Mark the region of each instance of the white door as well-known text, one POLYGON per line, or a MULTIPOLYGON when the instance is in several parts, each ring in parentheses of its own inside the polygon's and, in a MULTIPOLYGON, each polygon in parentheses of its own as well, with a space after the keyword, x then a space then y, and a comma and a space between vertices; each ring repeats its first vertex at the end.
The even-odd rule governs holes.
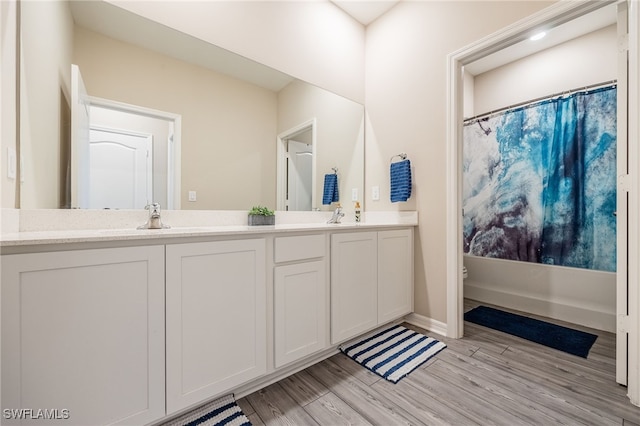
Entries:
POLYGON ((71 96, 72 100, 71 105, 71 168, 70 172, 71 200, 71 208, 89 208, 89 152, 90 104, 89 98, 78 65, 71 64, 71 96))
POLYGON ((110 129, 92 129, 90 131, 89 170, 90 176, 89 199, 89 208, 98 209, 142 209, 152 201, 152 136, 129 133, 110 129))
POLYGON ((312 159, 313 157, 311 145, 289 139, 288 144, 288 157, 287 155, 288 169, 287 178, 288 210, 295 211, 310 211, 312 206, 312 159))
MULTIPOLYGON (((629 331, 628 286, 629 279, 628 268, 628 199, 629 195, 628 142, 628 128, 627 124, 628 118, 627 101, 628 79, 628 49, 618 49, 617 129, 617 171, 618 181, 616 214, 617 222, 616 226, 617 238, 617 273, 616 277, 617 299, 616 362, 616 380, 619 384, 627 385, 628 379, 628 335, 629 331)), ((618 36, 624 38, 628 35, 627 20, 627 2, 618 4, 618 16, 617 20, 618 36)))

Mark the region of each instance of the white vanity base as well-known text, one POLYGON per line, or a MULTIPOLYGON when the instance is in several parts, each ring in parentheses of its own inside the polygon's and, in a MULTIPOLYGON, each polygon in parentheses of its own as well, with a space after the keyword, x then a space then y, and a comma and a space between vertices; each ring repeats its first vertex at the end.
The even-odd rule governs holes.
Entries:
MULTIPOLYGON (((308 215, 317 222, 285 223, 294 216, 281 213, 279 225, 250 227, 236 222, 246 219, 246 214, 221 213, 229 225, 177 227, 166 230, 106 229, 32 230, 45 216, 52 220, 63 212, 20 212, 19 229, 23 232, 3 233, 0 242, 2 278, 2 386, 3 408, 57 408, 70 410, 66 424, 156 424, 228 393, 244 396, 337 353, 339 345, 402 319, 413 311, 413 229, 417 222, 417 213, 369 215, 363 223, 325 224, 315 212, 308 215)), ((85 212, 67 211, 79 224, 85 212)), ((122 217, 118 224, 131 219, 126 212, 108 212, 122 217)), ((195 215, 210 220, 214 215, 196 211, 195 215)))

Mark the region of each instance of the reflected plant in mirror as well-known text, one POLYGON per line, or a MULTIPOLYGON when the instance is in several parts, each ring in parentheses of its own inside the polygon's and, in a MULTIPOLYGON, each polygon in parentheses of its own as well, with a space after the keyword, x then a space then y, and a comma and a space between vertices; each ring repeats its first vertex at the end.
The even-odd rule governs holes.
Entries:
POLYGON ((253 204, 277 206, 277 210, 313 210, 322 208, 322 176, 335 167, 339 168, 340 194, 364 193, 364 109, 362 105, 110 4, 102 1, 55 1, 47 2, 21 2, 22 59, 21 76, 21 150, 25 162, 20 204, 22 208, 142 208, 153 201, 172 209, 242 210, 253 204), (78 65, 78 82, 71 78, 71 64, 78 65))

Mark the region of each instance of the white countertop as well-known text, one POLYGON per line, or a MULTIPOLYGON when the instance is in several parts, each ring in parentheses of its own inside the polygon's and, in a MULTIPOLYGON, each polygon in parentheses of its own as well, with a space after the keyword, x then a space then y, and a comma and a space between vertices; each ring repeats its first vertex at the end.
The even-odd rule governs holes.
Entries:
POLYGON ((177 223, 169 229, 139 230, 133 225, 140 222, 140 212, 136 212, 132 225, 124 227, 111 227, 127 224, 127 220, 122 219, 123 214, 119 214, 119 220, 104 222, 104 217, 100 217, 100 221, 93 220, 89 223, 79 223, 79 218, 88 214, 85 213, 57 211, 52 213, 38 212, 29 218, 30 212, 20 212, 26 216, 20 218, 21 227, 27 229, 0 233, 0 247, 5 248, 38 245, 130 241, 156 241, 170 244, 171 239, 184 238, 278 234, 301 232, 329 231, 382 228, 404 226, 414 226, 418 224, 417 212, 370 212, 363 215, 364 221, 359 223, 344 220, 339 224, 326 224, 327 212, 311 212, 304 214, 289 212, 276 212, 276 225, 268 226, 250 226, 238 224, 246 221, 246 212, 236 213, 196 213, 197 217, 190 213, 170 212, 163 213, 163 221, 168 224, 177 223), (60 229, 60 217, 70 216, 76 227, 85 227, 93 229, 60 229), (46 224, 41 223, 45 218, 52 221, 52 229, 47 229, 46 224), (223 223, 208 227, 202 223, 223 223), (101 220, 106 227, 101 228, 96 227, 101 220), (32 223, 40 223, 40 229, 32 223))

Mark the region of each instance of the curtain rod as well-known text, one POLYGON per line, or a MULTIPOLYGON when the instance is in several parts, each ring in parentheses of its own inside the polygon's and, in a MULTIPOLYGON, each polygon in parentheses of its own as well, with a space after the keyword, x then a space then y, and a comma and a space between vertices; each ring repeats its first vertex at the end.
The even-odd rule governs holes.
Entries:
POLYGON ((499 113, 513 109, 526 107, 542 101, 564 96, 568 96, 580 92, 592 89, 601 88, 609 86, 615 86, 617 83, 617 79, 605 82, 599 83, 581 87, 566 91, 560 92, 531 100, 515 104, 471 117, 463 120, 463 125, 472 124, 485 118, 490 118, 499 113))

